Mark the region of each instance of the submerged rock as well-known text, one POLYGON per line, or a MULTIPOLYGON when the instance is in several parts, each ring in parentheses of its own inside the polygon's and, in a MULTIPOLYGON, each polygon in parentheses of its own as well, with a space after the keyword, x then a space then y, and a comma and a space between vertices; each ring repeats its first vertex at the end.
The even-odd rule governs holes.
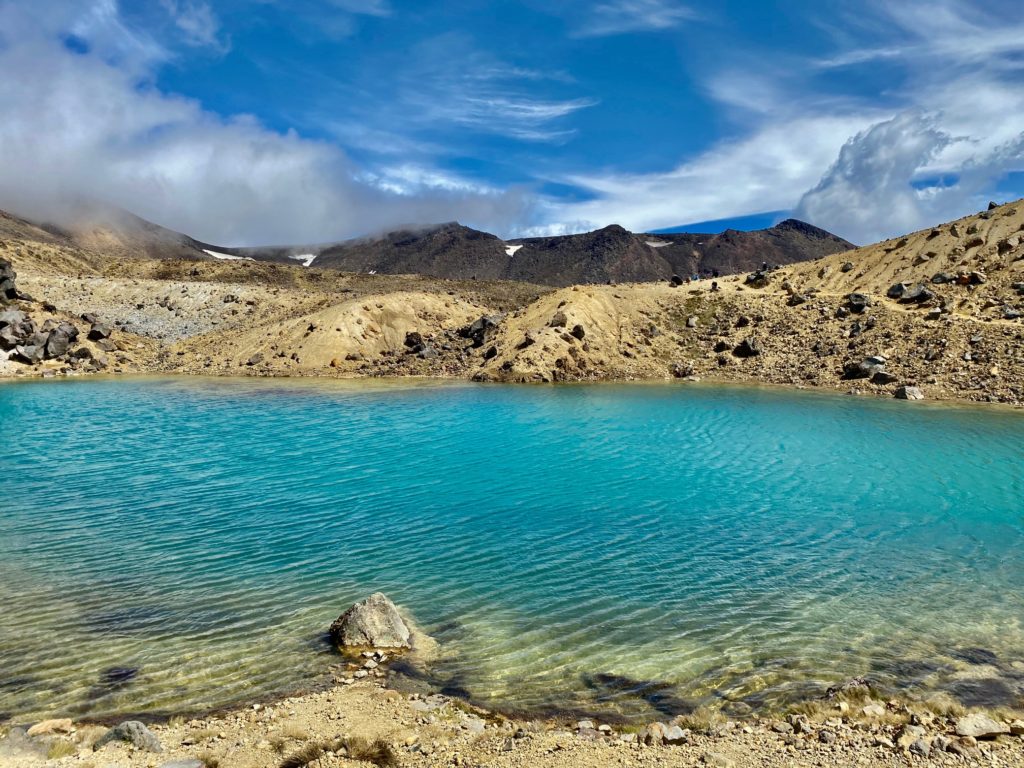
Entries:
POLYGON ((330 636, 338 647, 411 648, 411 633, 393 602, 382 593, 378 592, 352 606, 330 626, 330 636))
POLYGON ((126 721, 112 728, 95 743, 93 750, 97 750, 113 742, 118 741, 129 743, 139 750, 151 752, 162 752, 162 747, 157 736, 139 721, 126 721))

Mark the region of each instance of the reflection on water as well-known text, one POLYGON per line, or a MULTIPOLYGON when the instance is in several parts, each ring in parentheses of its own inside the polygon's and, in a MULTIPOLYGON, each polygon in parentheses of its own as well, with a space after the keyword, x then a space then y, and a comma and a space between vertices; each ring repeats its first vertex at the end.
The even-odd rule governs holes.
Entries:
POLYGON ((831 682, 863 674, 892 690, 949 692, 967 703, 1015 703, 1024 689, 1024 548, 1024 417, 1005 410, 942 408, 756 389, 661 386, 500 387, 157 379, 0 385, 1 474, 6 484, 0 520, 0 712, 21 716, 61 713, 91 716, 210 708, 311 685, 335 659, 322 632, 349 603, 376 589, 385 590, 441 642, 441 657, 426 671, 433 683, 487 705, 534 711, 598 711, 630 718, 675 714, 709 702, 739 713, 821 692, 831 682))

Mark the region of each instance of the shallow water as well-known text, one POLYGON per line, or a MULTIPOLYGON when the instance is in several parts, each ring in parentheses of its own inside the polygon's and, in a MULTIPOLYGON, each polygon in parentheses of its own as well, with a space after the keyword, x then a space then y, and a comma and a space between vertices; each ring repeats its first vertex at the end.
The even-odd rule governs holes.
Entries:
POLYGON ((308 686, 336 660, 322 634, 344 607, 373 590, 385 590, 442 643, 443 655, 429 670, 437 683, 486 705, 537 711, 568 709, 643 718, 715 702, 735 711, 817 694, 831 682, 866 673, 885 688, 923 695, 942 689, 973 703, 1011 703, 1024 687, 1024 417, 1018 412, 879 401, 762 389, 664 385, 535 387, 142 379, 0 385, 0 478, 0 713, 21 718, 49 713, 89 716, 211 708, 308 686))

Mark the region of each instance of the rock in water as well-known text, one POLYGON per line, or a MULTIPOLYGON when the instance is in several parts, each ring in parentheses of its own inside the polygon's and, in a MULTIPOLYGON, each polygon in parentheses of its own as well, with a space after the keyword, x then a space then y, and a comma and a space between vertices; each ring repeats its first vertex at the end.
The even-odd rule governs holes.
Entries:
POLYGON ((987 715, 982 713, 972 713, 958 719, 956 723, 956 732, 958 736, 982 739, 991 738, 1010 733, 1010 728, 1005 724, 997 722, 987 715))
POLYGON ((340 647, 403 648, 411 648, 411 634, 393 602, 383 594, 378 592, 352 606, 330 626, 330 634, 333 641, 340 647))
POLYGON ((112 728, 95 743, 93 750, 97 750, 115 741, 120 741, 132 744, 137 749, 150 752, 162 752, 162 747, 157 736, 139 721, 126 721, 112 728))

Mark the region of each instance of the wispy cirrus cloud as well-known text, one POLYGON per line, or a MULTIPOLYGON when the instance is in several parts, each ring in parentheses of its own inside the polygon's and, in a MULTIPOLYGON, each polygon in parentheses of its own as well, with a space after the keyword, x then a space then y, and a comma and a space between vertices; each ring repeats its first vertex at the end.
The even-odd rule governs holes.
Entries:
POLYGON ((608 0, 598 3, 584 12, 583 19, 575 34, 581 37, 596 37, 671 29, 686 21, 697 18, 697 14, 690 7, 675 0, 608 0))

